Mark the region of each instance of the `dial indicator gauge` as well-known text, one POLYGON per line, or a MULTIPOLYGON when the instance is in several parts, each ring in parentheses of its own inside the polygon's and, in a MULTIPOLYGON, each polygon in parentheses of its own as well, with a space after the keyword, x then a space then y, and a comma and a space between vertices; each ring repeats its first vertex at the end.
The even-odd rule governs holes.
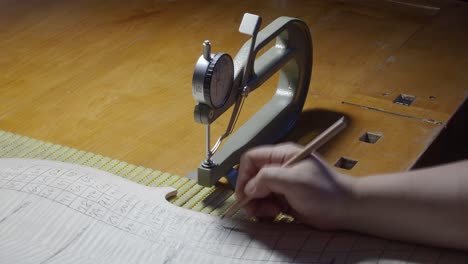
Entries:
POLYGON ((216 109, 222 107, 227 101, 231 92, 233 84, 234 67, 232 58, 227 53, 217 53, 207 63, 206 59, 201 56, 196 66, 193 78, 193 96, 198 102, 206 104, 216 109))

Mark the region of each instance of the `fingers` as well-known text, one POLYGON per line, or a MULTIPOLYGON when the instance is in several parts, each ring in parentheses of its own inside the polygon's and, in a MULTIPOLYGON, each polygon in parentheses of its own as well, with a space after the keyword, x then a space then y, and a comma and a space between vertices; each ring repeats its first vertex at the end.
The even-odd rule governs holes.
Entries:
POLYGON ((267 198, 265 199, 260 199, 251 201, 248 205, 246 205, 244 209, 247 216, 250 217, 274 218, 275 217, 280 213, 282 212, 281 205, 275 199, 267 198))
POLYGON ((254 178, 262 167, 269 164, 281 164, 298 152, 302 148, 297 145, 289 143, 272 146, 266 146, 255 148, 247 152, 242 156, 240 161, 240 165, 236 187, 236 195, 238 199, 242 199, 245 196, 244 191, 245 186, 250 179, 254 178))
POLYGON ((295 182, 294 178, 289 175, 291 170, 290 168, 286 168, 275 166, 265 166, 257 173, 256 177, 252 178, 246 185, 244 191, 245 195, 250 199, 262 198, 266 197, 272 193, 280 194, 286 197, 288 196, 292 186, 295 182))

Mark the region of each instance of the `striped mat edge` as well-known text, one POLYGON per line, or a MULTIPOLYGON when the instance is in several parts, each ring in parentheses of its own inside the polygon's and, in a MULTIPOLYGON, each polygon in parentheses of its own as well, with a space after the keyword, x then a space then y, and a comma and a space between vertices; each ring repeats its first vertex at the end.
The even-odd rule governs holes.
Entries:
POLYGON ((41 159, 59 161, 77 164, 99 169, 113 174, 143 185, 154 187, 172 187, 177 189, 177 195, 168 200, 173 204, 188 209, 217 216, 222 215, 232 204, 235 200, 232 190, 214 187, 204 187, 187 178, 161 171, 134 165, 126 162, 96 154, 24 136, 5 131, 0 130, 0 158, 22 158, 41 159))

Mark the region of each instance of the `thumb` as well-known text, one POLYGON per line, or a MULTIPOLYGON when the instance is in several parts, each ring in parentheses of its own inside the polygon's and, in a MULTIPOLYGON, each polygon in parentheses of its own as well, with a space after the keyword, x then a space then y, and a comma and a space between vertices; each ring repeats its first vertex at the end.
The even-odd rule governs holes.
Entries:
POLYGON ((244 192, 248 198, 252 199, 259 198, 263 198, 273 193, 281 194, 285 196, 290 189, 292 183, 288 175, 289 169, 277 166, 266 166, 259 170, 256 176, 251 179, 245 186, 244 192))

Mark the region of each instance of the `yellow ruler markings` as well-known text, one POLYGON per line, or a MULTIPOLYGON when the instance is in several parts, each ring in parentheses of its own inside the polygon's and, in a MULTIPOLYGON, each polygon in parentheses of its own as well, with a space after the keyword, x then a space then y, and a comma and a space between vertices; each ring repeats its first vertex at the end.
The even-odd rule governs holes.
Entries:
POLYGON ((170 201, 174 203, 177 201, 180 203, 184 204, 186 201, 183 200, 184 195, 192 188, 196 185, 196 182, 191 180, 188 180, 188 181, 179 187, 177 189, 177 195, 173 197, 171 197, 170 201))
POLYGON ((181 193, 178 194, 178 195, 173 201, 174 204, 182 207, 184 205, 198 193, 203 189, 204 189, 204 187, 199 185, 194 182, 194 184, 186 190, 181 193))
POLYGON ((209 206, 210 203, 219 196, 222 191, 220 188, 216 188, 208 195, 207 195, 192 207, 193 210, 202 212, 201 211, 206 207, 209 206))
POLYGON ((53 144, 52 147, 46 150, 48 152, 41 153, 36 156, 33 156, 33 158, 39 158, 48 159, 52 159, 51 157, 56 153, 65 148, 57 144, 53 144))
POLYGON ((69 155, 70 155, 75 151, 71 148, 67 147, 62 147, 64 148, 59 148, 57 152, 52 153, 48 159, 60 161, 63 161, 64 156, 65 158, 69 155))
POLYGON ((30 146, 29 148, 26 148, 21 151, 21 152, 16 155, 17 156, 24 158, 26 158, 30 156, 30 154, 35 152, 36 150, 41 149, 42 146, 46 145, 46 143, 42 141, 36 140, 34 140, 30 146))
POLYGON ((160 178, 154 181, 147 186, 167 187, 168 186, 179 179, 179 177, 177 176, 172 175, 168 173, 163 173, 160 178))
POLYGON ((86 154, 86 152, 81 150, 79 150, 75 152, 71 155, 70 155, 63 160, 65 162, 69 162, 76 163, 76 161, 80 159, 80 158, 86 154))
POLYGON ((144 171, 134 176, 131 180, 141 184, 143 184, 142 182, 149 177, 150 177, 151 174, 153 174, 156 176, 161 174, 161 172, 160 171, 156 171, 148 168, 144 168, 144 171))
POLYGON ((0 142, 2 142, 3 140, 7 140, 2 138, 5 138, 3 137, 7 138, 10 133, 11 135, 11 133, 4 131, 0 131, 0 142))
POLYGON ((154 178, 145 185, 150 186, 159 186, 172 175, 168 173, 163 173, 154 178))
MULTIPOLYGON (((120 173, 125 174, 125 178, 130 180, 130 179, 134 177, 134 173, 139 167, 135 165, 131 164, 128 165, 128 166, 123 169, 120 173)), ((140 172, 142 171, 140 170, 139 170, 140 172)))
POLYGON ((155 181, 157 179, 162 176, 163 173, 160 171, 158 171, 156 170, 138 180, 138 183, 148 186, 149 186, 151 182, 155 181))
POLYGON ((13 140, 15 139, 13 138, 18 138, 21 136, 17 135, 13 134, 13 133, 1 131, 3 132, 1 136, 0 137, 0 146, 2 146, 3 142, 9 142, 13 140))
POLYGON ((98 169, 105 170, 104 167, 109 163, 113 160, 112 159, 107 157, 104 157, 100 159, 96 162, 98 163, 93 164, 93 167, 98 169))
POLYGON ((176 205, 214 215, 220 215, 229 207, 226 203, 231 203, 235 200, 231 190, 222 190, 214 187, 208 188, 200 186, 196 182, 183 177, 147 168, 141 166, 137 166, 89 152, 81 151, 76 149, 18 135, 0 130, 0 157, 15 157, 38 158, 68 162, 84 165, 100 169, 111 173, 116 174, 142 184, 150 186, 170 186, 178 190, 178 196, 171 198, 171 202, 176 205))
POLYGON ((1 145, 0 146, 0 147, 2 150, 3 157, 7 156, 8 153, 16 148, 21 145, 28 140, 30 139, 26 137, 18 137, 20 138, 15 138, 14 141, 8 142, 10 141, 5 141, 5 143, 1 145))
POLYGON ((51 143, 38 140, 37 141, 35 145, 34 145, 30 151, 22 155, 21 157, 26 158, 31 158, 38 155, 39 153, 43 152, 49 148, 52 147, 53 144, 51 143))
POLYGON ((77 152, 77 150, 73 148, 66 147, 63 149, 61 149, 53 154, 51 157, 51 159, 59 161, 63 161, 69 156, 77 152))
POLYGON ((24 144, 24 147, 22 147, 21 151, 18 152, 14 155, 11 157, 16 157, 29 158, 31 157, 31 153, 35 153, 37 149, 40 149, 43 145, 47 145, 46 144, 44 141, 36 140, 38 139, 34 139, 24 144))
POLYGON ((95 167, 96 164, 101 161, 104 157, 105 156, 99 155, 93 155, 92 157, 83 163, 83 165, 91 167, 95 167))
POLYGON ((47 152, 51 147, 52 149, 53 144, 51 143, 45 142, 41 142, 45 144, 38 144, 38 147, 34 148, 35 149, 30 152, 29 152, 22 157, 27 158, 33 158, 38 156, 42 153, 47 152))
POLYGON ((89 161, 89 160, 93 158, 92 157, 96 156, 95 154, 90 152, 86 152, 85 154, 80 157, 80 158, 75 161, 75 163, 82 165, 83 165, 89 161))
POLYGON ((109 172, 113 174, 121 176, 119 173, 121 171, 128 165, 128 163, 120 161, 121 160, 116 160, 117 162, 117 164, 110 169, 109 172))
MULTIPOLYGON (((183 193, 182 190, 186 185, 193 186, 193 184, 191 185, 190 184, 191 181, 187 178, 183 177, 180 177, 179 180, 175 181, 173 184, 169 185, 177 190, 177 195, 169 197, 168 201, 169 200, 171 202, 175 200, 179 196, 183 193)), ((186 188, 187 190, 187 187, 186 188)))
POLYGON ((20 153, 29 151, 33 146, 36 140, 29 138, 27 140, 17 145, 13 144, 10 149, 4 152, 5 157, 22 157, 22 155, 20 153))
POLYGON ((181 206, 184 208, 191 209, 193 208, 204 199, 209 195, 215 190, 215 187, 205 188, 202 187, 199 191, 190 198, 186 203, 181 206))
POLYGON ((154 172, 154 170, 140 166, 141 170, 140 169, 136 170, 132 173, 133 175, 128 179, 135 182, 139 182, 138 183, 143 179, 147 177, 153 172, 154 172))
POLYGON ((176 182, 180 180, 182 177, 178 175, 173 175, 171 176, 160 186, 165 187, 171 187, 176 184, 176 182))
POLYGON ((111 172, 111 169, 116 166, 119 162, 120 161, 116 160, 111 159, 110 161, 105 164, 101 167, 99 168, 101 169, 108 172, 111 172))
POLYGON ((140 174, 144 172, 146 168, 145 168, 141 166, 135 166, 135 168, 133 168, 133 170, 127 173, 126 178, 133 181, 135 180, 132 180, 140 174))
POLYGON ((114 173, 122 177, 127 178, 129 173, 130 173, 135 169, 138 167, 132 164, 129 164, 125 162, 121 162, 118 166, 114 167, 117 168, 119 168, 120 169, 114 173), (123 165, 120 165, 124 167, 120 168, 119 167, 120 164, 122 164, 123 165))
POLYGON ((189 181, 191 181, 187 178, 178 176, 178 180, 171 184, 170 186, 176 189, 179 189, 180 188, 189 181))
POLYGON ((11 146, 15 146, 18 144, 17 141, 24 141, 28 139, 25 137, 21 137, 16 135, 9 139, 2 142, 0 142, 0 149, 2 149, 2 153, 4 154, 5 153, 9 150, 11 146))
POLYGON ((7 158, 12 157, 13 157, 19 152, 23 151, 24 149, 29 147, 33 141, 33 139, 29 138, 24 139, 26 140, 22 139, 18 140, 14 143, 11 144, 4 148, 3 149, 3 156, 7 158))
POLYGON ((109 170, 109 172, 115 175, 122 176, 120 173, 124 168, 128 166, 128 163, 117 160, 117 164, 109 170))

